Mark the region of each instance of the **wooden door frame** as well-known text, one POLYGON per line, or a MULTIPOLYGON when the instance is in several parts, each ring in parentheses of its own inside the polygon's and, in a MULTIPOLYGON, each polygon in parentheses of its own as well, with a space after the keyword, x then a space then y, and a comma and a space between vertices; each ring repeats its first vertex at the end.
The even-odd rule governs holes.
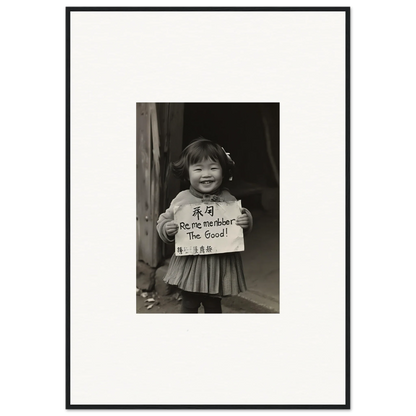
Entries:
POLYGON ((152 268, 156 268, 167 254, 166 249, 159 237, 156 230, 156 224, 159 216, 167 207, 179 190, 179 182, 171 179, 168 174, 170 163, 178 158, 182 148, 183 121, 184 105, 179 103, 136 103, 136 119, 137 123, 136 134, 136 194, 137 244, 137 260, 145 263, 152 268))

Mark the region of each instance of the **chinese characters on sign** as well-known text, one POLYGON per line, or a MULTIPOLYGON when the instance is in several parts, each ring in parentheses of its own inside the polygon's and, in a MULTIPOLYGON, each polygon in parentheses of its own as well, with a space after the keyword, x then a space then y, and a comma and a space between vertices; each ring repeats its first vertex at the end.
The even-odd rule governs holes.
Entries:
MULTIPOLYGON (((204 215, 203 214, 201 210, 201 206, 199 205, 193 208, 193 213, 192 215, 197 217, 198 220, 201 218, 199 217, 204 215)), ((205 213, 209 215, 214 216, 214 207, 212 204, 211 206, 207 205, 206 206, 205 213)))
POLYGON ((213 250, 212 246, 199 246, 201 247, 195 246, 190 247, 186 246, 180 246, 176 245, 176 255, 179 256, 189 255, 204 254, 212 254, 213 250))
POLYGON ((236 224, 236 217, 241 214, 241 201, 233 202, 215 202, 208 204, 192 204, 175 207, 174 221, 178 224, 179 228, 178 232, 175 238, 175 253, 177 256, 200 255, 240 251, 244 251, 244 241, 242 228, 236 224))

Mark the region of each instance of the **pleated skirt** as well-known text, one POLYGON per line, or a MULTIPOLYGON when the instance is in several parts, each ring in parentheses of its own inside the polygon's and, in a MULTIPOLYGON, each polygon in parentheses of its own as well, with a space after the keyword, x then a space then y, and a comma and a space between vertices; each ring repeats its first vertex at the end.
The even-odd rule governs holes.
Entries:
POLYGON ((177 256, 173 253, 164 281, 169 284, 176 286, 185 291, 203 293, 219 296, 233 296, 247 289, 243 269, 240 253, 239 252, 229 253, 206 255, 186 256, 177 256))

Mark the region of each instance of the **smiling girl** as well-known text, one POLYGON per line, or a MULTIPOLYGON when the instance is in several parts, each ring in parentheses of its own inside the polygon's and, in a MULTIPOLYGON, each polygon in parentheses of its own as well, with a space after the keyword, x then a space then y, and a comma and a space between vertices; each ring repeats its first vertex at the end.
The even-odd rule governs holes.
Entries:
MULTIPOLYGON (((237 201, 235 197, 231 195, 226 186, 232 178, 234 163, 230 157, 220 145, 201 137, 191 142, 183 151, 179 160, 172 165, 172 170, 175 175, 190 184, 189 189, 181 192, 174 198, 166 212, 160 215, 157 224, 157 230, 161 239, 166 243, 174 243, 179 226, 174 221, 174 206, 214 201, 219 202, 237 201)), ((182 256, 172 255, 167 273, 164 279, 168 284, 176 286, 182 289, 182 313, 198 313, 198 309, 202 302, 205 313, 221 313, 221 298, 225 296, 232 296, 246 290, 246 286, 240 253, 235 252, 217 254, 182 256)), ((253 221, 250 212, 243 207, 241 213, 236 220, 236 224, 242 227, 246 233, 251 230, 253 221)))

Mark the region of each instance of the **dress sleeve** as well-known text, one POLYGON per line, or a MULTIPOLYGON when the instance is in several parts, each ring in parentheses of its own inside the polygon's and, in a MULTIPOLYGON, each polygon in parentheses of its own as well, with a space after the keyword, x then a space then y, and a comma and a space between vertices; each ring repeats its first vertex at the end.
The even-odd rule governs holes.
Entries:
MULTIPOLYGON (((242 208, 241 213, 244 214, 244 213, 247 214, 250 223, 248 228, 244 229, 243 228, 244 235, 246 235, 250 233, 253 227, 253 218, 251 212, 247 209, 243 207, 242 208)), ((237 200, 232 194, 231 195, 227 189, 223 194, 225 200, 228 201, 237 201, 237 200)))
POLYGON ((167 235, 166 230, 166 224, 174 219, 174 213, 173 209, 175 205, 174 204, 175 200, 173 200, 169 208, 164 213, 159 216, 156 227, 158 233, 163 242, 170 244, 174 243, 175 240, 175 236, 171 237, 167 235))
POLYGON ((250 233, 253 227, 253 218, 251 213, 248 209, 244 208, 242 208, 242 212, 243 214, 247 214, 250 223, 248 228, 244 229, 244 235, 246 235, 250 233))

